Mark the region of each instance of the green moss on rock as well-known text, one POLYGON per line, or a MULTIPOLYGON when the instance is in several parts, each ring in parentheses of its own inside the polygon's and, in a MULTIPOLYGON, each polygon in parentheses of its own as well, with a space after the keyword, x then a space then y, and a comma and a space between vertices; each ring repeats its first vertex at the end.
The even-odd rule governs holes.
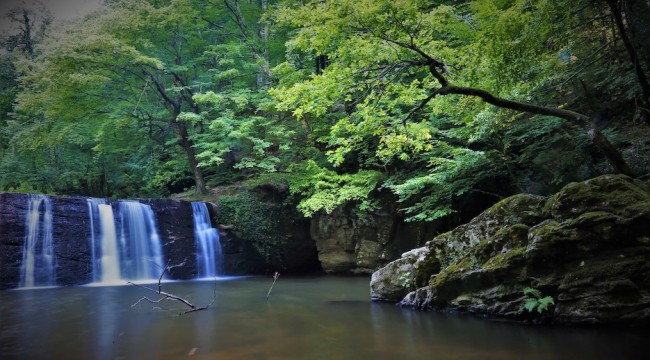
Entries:
POLYGON ((485 261, 490 258, 496 255, 507 251, 512 248, 526 246, 527 242, 529 226, 524 224, 517 224, 503 228, 500 230, 493 236, 482 241, 476 247, 475 254, 481 261, 485 261))
POLYGON ((582 182, 570 183, 549 199, 544 206, 544 216, 559 219, 564 219, 576 217, 586 212, 603 211, 625 216, 632 216, 640 211, 650 212, 650 195, 647 191, 644 184, 625 175, 605 175, 582 182))
POLYGON ((504 269, 512 268, 516 265, 520 265, 526 258, 526 247, 516 247, 509 250, 505 252, 492 257, 481 266, 482 270, 492 271, 504 269))
POLYGON ((403 303, 407 306, 463 311, 524 320, 530 318, 523 310, 523 288, 533 286, 556 300, 556 306, 546 315, 548 321, 563 323, 619 323, 650 324, 650 255, 650 196, 646 184, 622 175, 606 175, 585 182, 570 184, 548 200, 542 210, 543 199, 526 195, 505 199, 466 224, 438 237, 431 241, 425 257, 416 261, 423 264, 434 263, 432 256, 440 263, 440 271, 424 266, 416 273, 419 287, 427 272, 432 272, 427 286, 411 294, 403 303))

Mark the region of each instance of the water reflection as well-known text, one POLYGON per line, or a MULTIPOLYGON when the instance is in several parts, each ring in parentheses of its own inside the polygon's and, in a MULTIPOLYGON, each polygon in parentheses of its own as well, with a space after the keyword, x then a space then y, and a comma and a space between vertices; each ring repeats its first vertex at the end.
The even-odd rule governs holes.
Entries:
MULTIPOLYGON (((144 303, 131 307, 145 293, 138 287, 84 287, 0 292, 0 348, 4 359, 176 359, 190 356, 194 359, 398 359, 628 359, 643 358, 648 333, 639 331, 532 327, 482 320, 467 316, 414 312, 388 304, 368 302, 368 279, 319 277, 294 279, 285 278, 277 283, 269 300, 265 297, 272 279, 262 278, 248 278, 217 282, 217 296, 214 308, 181 316, 176 315, 184 309, 178 303, 166 301, 156 305, 144 303)), ((204 305, 212 300, 214 288, 212 281, 165 283, 167 290, 189 299, 198 305, 204 305)))

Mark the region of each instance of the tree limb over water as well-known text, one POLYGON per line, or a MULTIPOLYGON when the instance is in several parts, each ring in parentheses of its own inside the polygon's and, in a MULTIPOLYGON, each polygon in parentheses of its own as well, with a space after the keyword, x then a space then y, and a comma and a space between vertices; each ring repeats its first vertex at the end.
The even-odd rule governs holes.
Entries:
POLYGON ((141 298, 130 307, 134 307, 144 301, 155 304, 159 303, 165 300, 177 301, 182 303, 190 309, 177 314, 181 315, 210 308, 214 303, 216 299, 216 281, 212 301, 208 304, 204 306, 198 307, 188 300, 177 295, 162 291, 161 281, 165 274, 175 267, 180 267, 185 265, 185 261, 179 264, 173 265, 169 265, 169 260, 167 264, 164 268, 157 264, 155 264, 163 270, 158 281, 158 288, 156 289, 146 286, 128 281, 129 284, 154 292, 161 296, 160 298, 155 300, 145 296, 141 298))

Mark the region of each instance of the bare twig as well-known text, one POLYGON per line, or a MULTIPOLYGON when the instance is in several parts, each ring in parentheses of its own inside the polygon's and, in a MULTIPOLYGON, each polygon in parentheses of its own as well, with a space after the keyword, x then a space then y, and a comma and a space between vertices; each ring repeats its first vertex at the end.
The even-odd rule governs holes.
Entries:
POLYGON ((162 287, 161 283, 165 273, 169 272, 171 269, 185 265, 185 260, 182 263, 174 265, 169 265, 169 262, 164 268, 158 264, 155 265, 162 269, 163 269, 158 281, 158 289, 157 289, 128 281, 127 283, 150 291, 156 293, 161 296, 158 300, 153 300, 145 296, 141 298, 130 307, 134 307, 144 301, 156 304, 166 300, 171 300, 180 302, 186 305, 190 309, 178 314, 180 315, 188 313, 207 309, 213 305, 216 299, 216 278, 214 287, 213 298, 211 302, 206 306, 198 307, 186 299, 170 293, 162 291, 162 287))
POLYGON ((266 300, 267 298, 267 301, 269 297, 273 287, 280 275, 280 273, 279 272, 275 272, 274 276, 274 280, 267 294, 266 300))

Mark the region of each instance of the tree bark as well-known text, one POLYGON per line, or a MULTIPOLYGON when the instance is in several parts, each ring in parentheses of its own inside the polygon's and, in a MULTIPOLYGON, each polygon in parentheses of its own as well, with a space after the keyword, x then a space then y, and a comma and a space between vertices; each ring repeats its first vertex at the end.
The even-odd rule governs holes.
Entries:
POLYGON ((194 149, 194 143, 189 137, 186 125, 184 122, 175 120, 174 122, 176 126, 179 133, 181 146, 185 152, 187 156, 189 164, 194 176, 197 194, 206 194, 207 190, 204 182, 203 175, 201 169, 198 165, 198 163, 194 149))
MULTIPOLYGON (((259 34, 261 41, 261 48, 262 46, 261 54, 257 55, 263 60, 263 65, 258 69, 257 80, 257 87, 260 88, 269 84, 270 73, 269 66, 268 42, 269 28, 268 24, 265 23, 261 28, 259 34)), ((266 12, 268 8, 268 0, 260 0, 260 6, 263 12, 266 12)))
MULTIPOLYGON (((144 73, 151 79, 156 89, 163 99, 172 117, 171 123, 176 127, 180 138, 180 144, 185 152, 194 177, 197 194, 203 194, 207 193, 202 172, 199 166, 194 149, 194 144, 189 136, 186 124, 182 121, 178 121, 178 117, 181 112, 182 97, 174 99, 171 98, 156 76, 146 71, 144 73)), ((193 108, 196 112, 199 109, 193 108)))
POLYGON ((643 103, 645 106, 650 98, 650 84, 639 60, 638 53, 628 35, 622 16, 622 10, 618 5, 616 0, 606 0, 606 2, 610 8, 618 31, 630 58, 630 60, 634 68, 636 76, 642 91, 643 103))

